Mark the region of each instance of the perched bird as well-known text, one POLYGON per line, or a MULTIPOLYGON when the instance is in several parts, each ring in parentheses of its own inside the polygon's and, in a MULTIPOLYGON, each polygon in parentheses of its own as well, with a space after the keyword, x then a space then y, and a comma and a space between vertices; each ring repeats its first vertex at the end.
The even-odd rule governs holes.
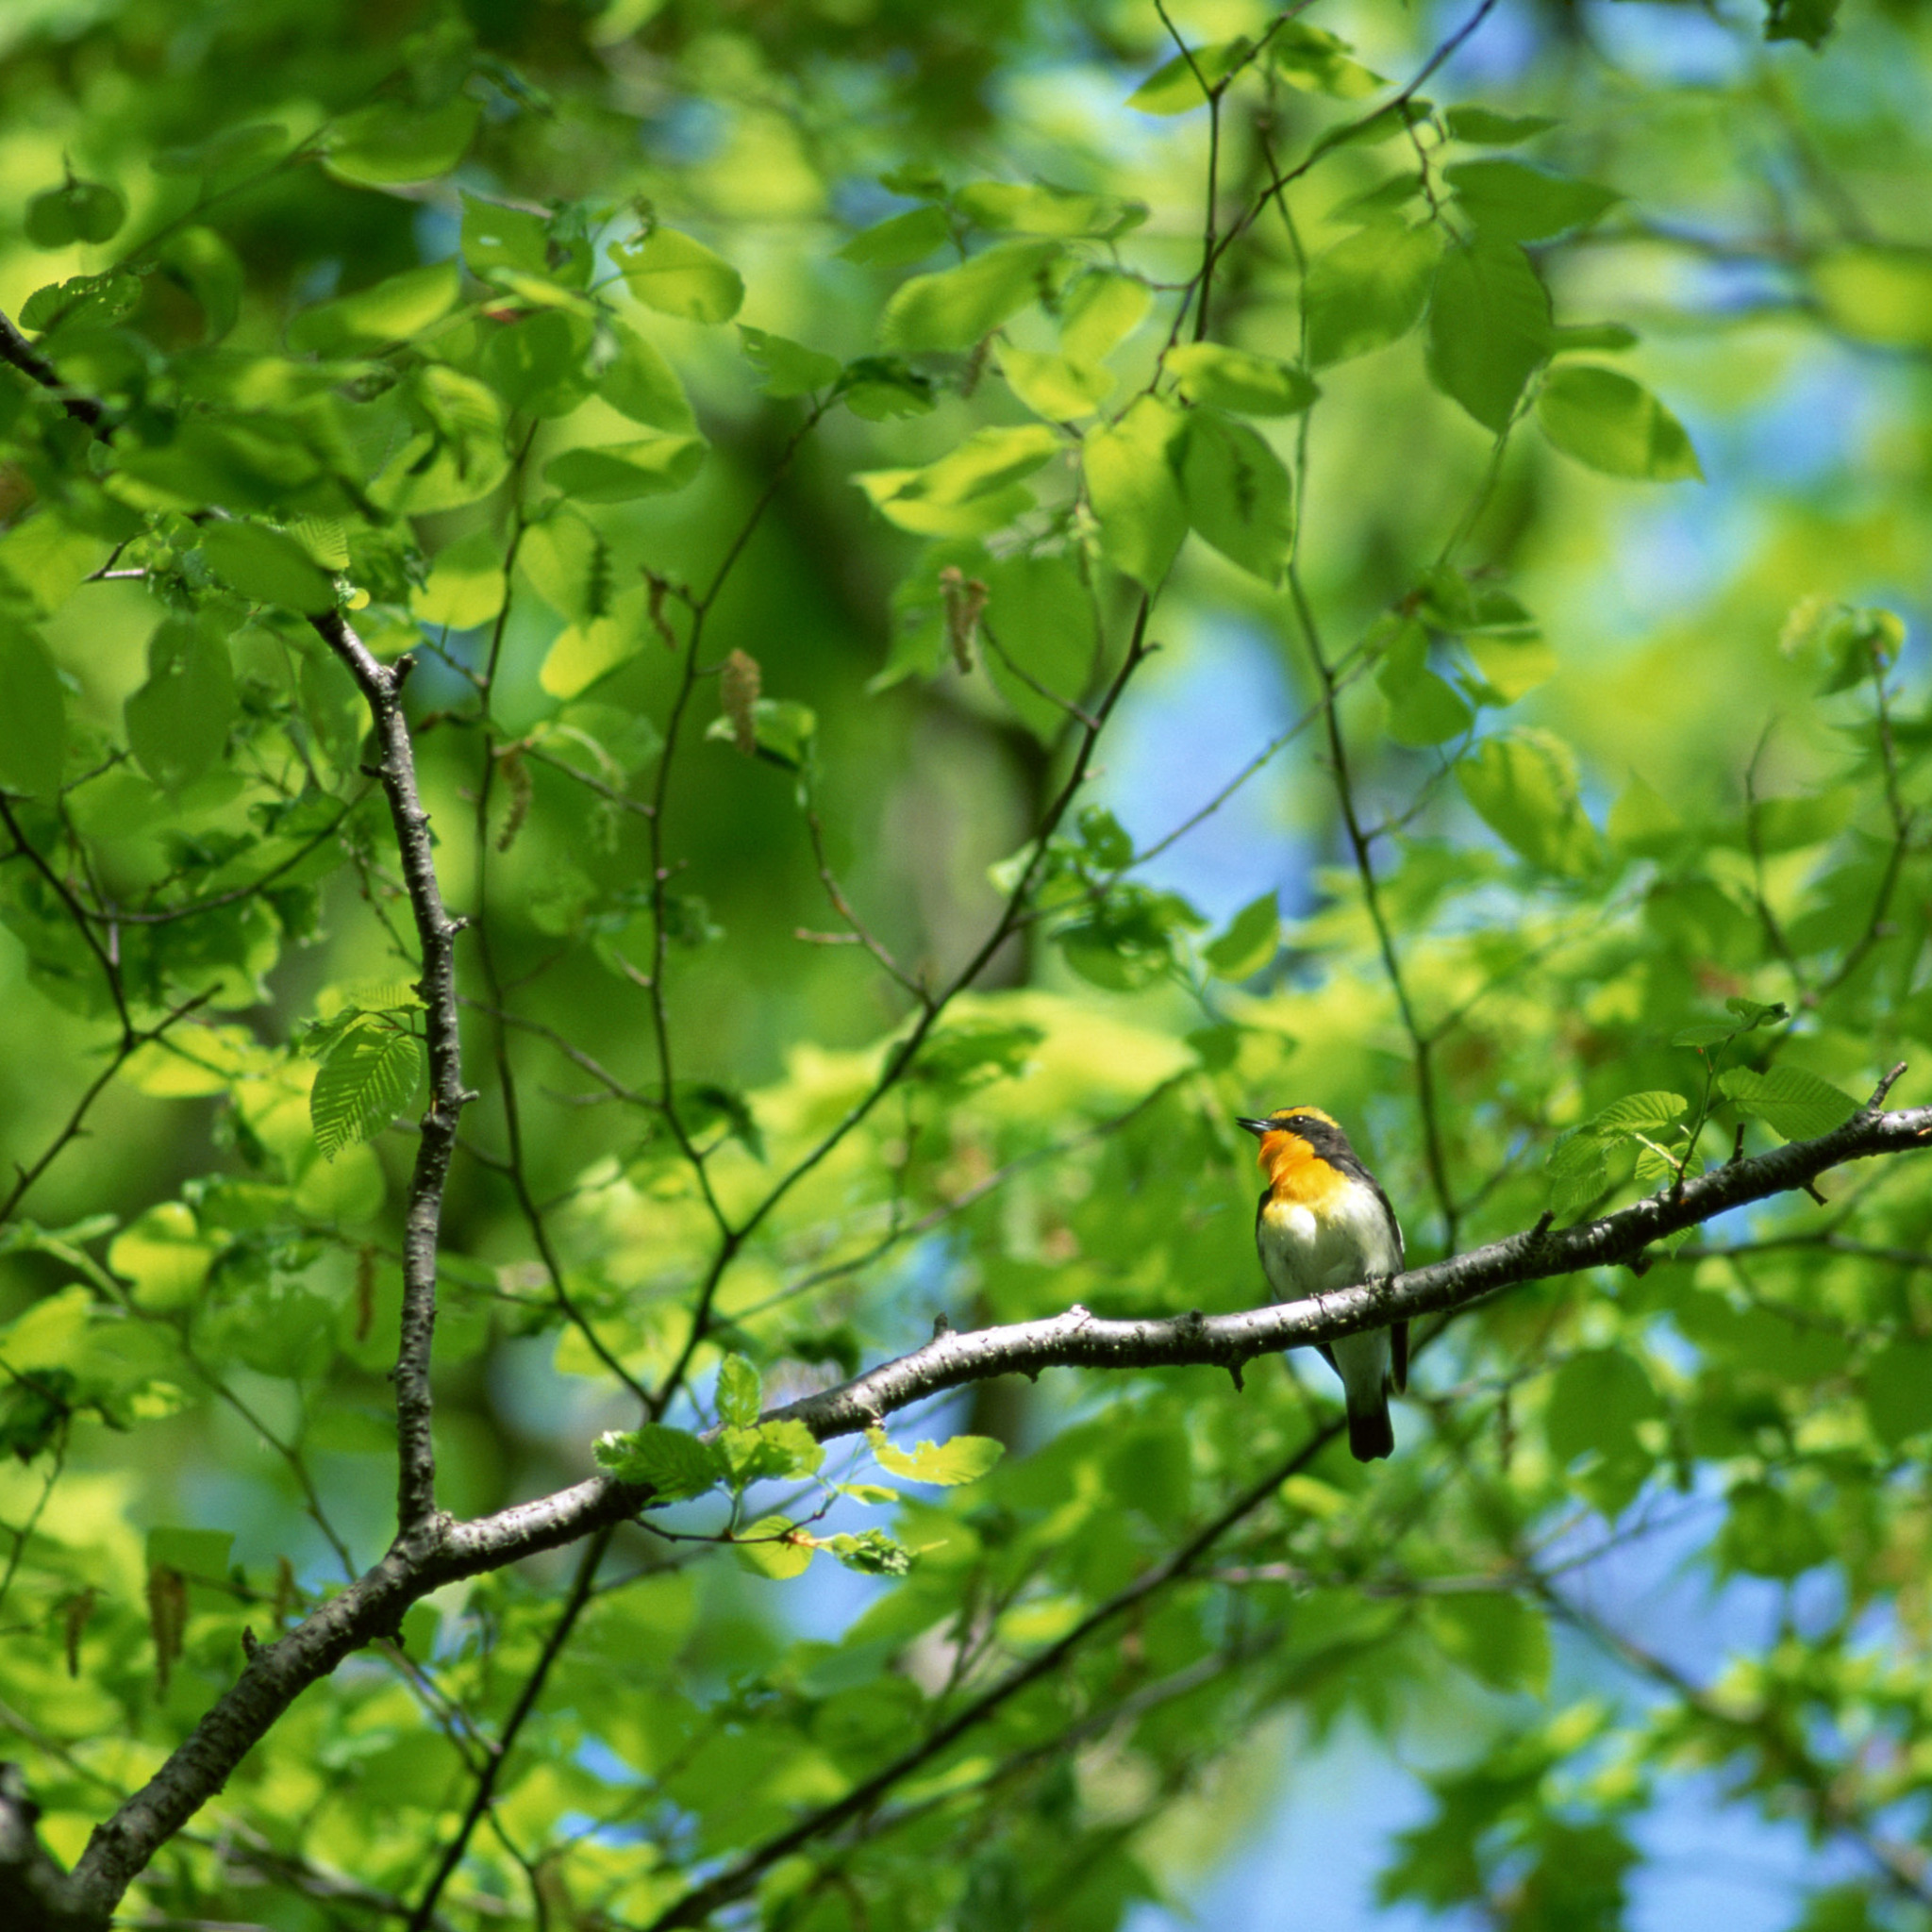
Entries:
MULTIPOLYGON (((1275 1302, 1291 1301, 1394 1274, 1404 1267, 1405 1244, 1399 1223, 1385 1191, 1353 1151, 1344 1131, 1330 1115, 1309 1106, 1278 1109, 1265 1119, 1239 1118, 1237 1124, 1259 1138, 1258 1163, 1269 1178, 1257 1206, 1256 1235, 1260 1259, 1275 1302)), ((1357 1460, 1369 1461, 1393 1453, 1388 1392, 1407 1388, 1407 1324, 1400 1321, 1391 1327, 1350 1335, 1320 1348, 1343 1383, 1351 1450, 1357 1460)))

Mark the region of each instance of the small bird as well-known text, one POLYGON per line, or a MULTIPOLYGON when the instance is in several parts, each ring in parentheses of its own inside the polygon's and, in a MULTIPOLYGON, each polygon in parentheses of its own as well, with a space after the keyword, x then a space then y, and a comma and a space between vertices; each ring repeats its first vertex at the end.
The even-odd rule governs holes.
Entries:
MULTIPOLYGON (((1256 1239, 1262 1266, 1276 1302, 1292 1301, 1400 1273, 1406 1247, 1397 1217, 1383 1189, 1354 1152, 1344 1132, 1331 1115, 1308 1106, 1278 1108, 1266 1119, 1238 1118, 1237 1124, 1259 1138, 1258 1163, 1269 1178, 1257 1208, 1256 1239)), ((1390 1327, 1345 1336, 1320 1349, 1343 1382, 1351 1453, 1362 1462, 1391 1455, 1394 1441, 1389 1408, 1391 1382, 1398 1392, 1407 1387, 1408 1324, 1400 1321, 1390 1327)))

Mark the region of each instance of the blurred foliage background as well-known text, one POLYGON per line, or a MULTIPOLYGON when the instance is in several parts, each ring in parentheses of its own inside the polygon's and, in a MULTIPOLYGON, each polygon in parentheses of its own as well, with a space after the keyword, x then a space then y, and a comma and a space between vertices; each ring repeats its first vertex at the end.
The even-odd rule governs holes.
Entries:
MULTIPOLYGON (((0 22, 0 299, 102 433, 24 379, 6 387, 0 1116, 19 1175, 0 1260, 0 1720, 68 1860, 271 1634, 379 1555, 392 1528, 395 1257, 413 1141, 413 942, 352 686, 294 612, 339 575, 373 650, 418 653, 410 708, 445 896, 461 912, 467 1111, 448 1204, 436 1377, 442 1503, 474 1515, 584 1476, 600 1430, 715 1423, 729 1354, 784 1401, 955 1324, 1254 1305, 1251 1149, 1231 1117, 1307 1100, 1344 1122, 1426 1260, 1830 1124, 1931 1040, 1924 765, 1932 44, 1910 4, 1385 6, 983 1, 407 5, 15 0, 0 22)), ((1350 1463, 1320 1362, 983 1384, 908 1418, 908 1432, 1004 1443, 991 1473, 855 1456, 650 1514, 582 1574, 571 1551, 441 1592, 296 1707, 129 1899, 138 1924, 657 1925, 1156 1927, 1253 1828, 1293 1748, 1365 1734, 1401 1766, 1412 1823, 1378 1851, 1389 1914, 1529 1928, 1621 1925, 1676 1793, 1804 1834, 1771 1923, 1832 1932, 1927 1923, 1932 1210, 1921 1170, 1897 1161, 1710 1226, 1645 1271, 1519 1287, 1429 1335, 1390 1464, 1350 1463), (494 1806, 438 1873, 507 1724, 494 1806), (774 1513, 826 1542, 718 1546, 774 1513)))

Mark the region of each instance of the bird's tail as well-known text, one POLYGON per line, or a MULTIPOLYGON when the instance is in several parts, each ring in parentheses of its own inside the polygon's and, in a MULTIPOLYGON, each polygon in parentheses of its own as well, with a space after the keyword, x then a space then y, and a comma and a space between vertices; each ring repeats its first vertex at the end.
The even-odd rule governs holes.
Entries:
POLYGON ((1344 1385, 1351 1453, 1358 1460, 1366 1462, 1391 1456, 1395 1445, 1390 1411, 1391 1343, 1389 1330, 1376 1330, 1341 1339, 1333 1344, 1333 1360, 1344 1385))
POLYGON ((1348 1401, 1347 1420, 1351 1453, 1359 1461, 1367 1462, 1391 1456, 1395 1444, 1386 1389, 1374 1403, 1358 1403, 1351 1392, 1348 1401))

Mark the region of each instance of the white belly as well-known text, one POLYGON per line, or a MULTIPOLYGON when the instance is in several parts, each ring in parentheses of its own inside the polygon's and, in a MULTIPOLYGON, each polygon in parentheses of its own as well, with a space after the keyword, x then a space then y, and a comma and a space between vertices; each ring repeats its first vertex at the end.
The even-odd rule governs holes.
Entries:
POLYGON ((1307 1206, 1273 1204, 1260 1216, 1257 1237, 1264 1268, 1275 1301, 1288 1302, 1399 1273, 1403 1259, 1398 1239, 1375 1198, 1364 1189, 1348 1192, 1321 1222, 1307 1206))

